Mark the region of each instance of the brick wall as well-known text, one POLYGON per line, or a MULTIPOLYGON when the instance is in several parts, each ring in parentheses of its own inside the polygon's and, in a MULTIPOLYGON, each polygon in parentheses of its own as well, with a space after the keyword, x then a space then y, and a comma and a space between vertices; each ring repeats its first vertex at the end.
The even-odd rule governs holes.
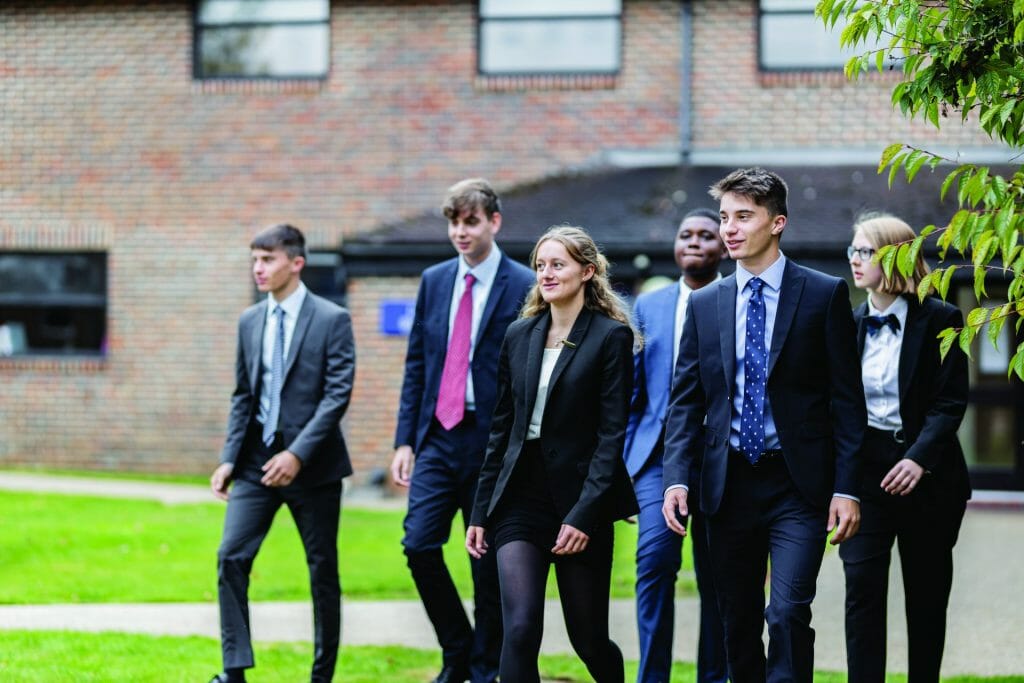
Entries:
MULTIPOLYGON (((208 471, 220 447, 231 388, 236 315, 253 299, 247 271, 247 239, 260 226, 285 219, 305 229, 314 248, 336 249, 344 236, 436 207, 446 187, 462 176, 484 174, 502 188, 596 162, 605 149, 673 150, 678 146, 678 4, 673 2, 627 2, 624 20, 624 68, 618 78, 532 81, 476 77, 474 2, 335 2, 332 7, 331 72, 324 82, 197 82, 192 80, 192 10, 189 2, 57 2, 34 0, 0 4, 0 248, 101 249, 109 254, 109 355, 103 360, 0 359, 0 463, 33 463, 130 469, 208 471)), ((374 279, 349 283, 358 347, 357 383, 345 429, 360 472, 388 461, 405 341, 377 333, 377 303, 382 296, 415 296, 415 282, 374 279)))

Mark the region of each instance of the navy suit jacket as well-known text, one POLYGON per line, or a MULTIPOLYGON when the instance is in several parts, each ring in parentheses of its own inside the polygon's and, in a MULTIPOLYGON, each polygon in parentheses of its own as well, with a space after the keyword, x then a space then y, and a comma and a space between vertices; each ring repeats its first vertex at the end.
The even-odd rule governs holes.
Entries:
POLYGON ((662 436, 669 400, 673 368, 672 364, 675 339, 675 315, 680 289, 678 282, 639 296, 634 307, 634 321, 644 340, 644 346, 634 357, 635 368, 633 392, 624 453, 626 467, 630 477, 635 477, 646 464, 662 436))
MULTIPOLYGON (((458 269, 458 256, 430 267, 423 274, 417 297, 414 322, 410 331, 394 446, 410 445, 417 454, 427 434, 434 414, 448 344, 450 308, 458 269)), ((471 364, 477 419, 486 432, 495 405, 498 353, 508 325, 516 318, 528 291, 536 280, 533 271, 514 261, 503 253, 478 327, 471 364)))
MULTIPOLYGON (((767 391, 787 469, 799 493, 813 506, 826 509, 834 493, 859 495, 859 458, 866 425, 866 410, 854 324, 847 285, 843 280, 786 261, 769 355, 767 391)), ((664 486, 694 484, 688 480, 692 463, 703 457, 700 491, 701 511, 714 515, 721 503, 726 481, 736 370, 735 328, 737 283, 734 274, 690 294, 675 374, 665 440, 664 486)))
MULTIPOLYGON (((639 508, 621 457, 631 393, 633 333, 628 326, 584 307, 577 318, 552 370, 542 421, 540 443, 547 474, 548 492, 564 522, 590 535, 597 525, 634 514, 639 508)), ((485 528, 502 495, 524 445, 535 403, 544 349, 551 321, 549 313, 517 321, 510 326, 501 350, 498 374, 499 395, 470 523, 485 528)))
MULTIPOLYGON (((334 482, 352 473, 351 463, 339 424, 348 406, 353 386, 355 367, 355 347, 350 316, 347 310, 308 291, 298 316, 285 363, 278 428, 282 433, 285 448, 302 460, 302 467, 291 486, 302 487, 334 482)), ((236 387, 232 396, 227 436, 220 458, 220 462, 235 464, 234 477, 241 473, 237 462, 246 456, 245 441, 258 411, 262 370, 262 343, 268 312, 268 302, 264 299, 242 312, 239 322, 236 361, 236 387)))
MULTIPOLYGON (((922 304, 914 296, 907 296, 908 310, 900 352, 898 376, 900 415, 908 449, 904 455, 924 468, 942 496, 948 496, 950 500, 964 501, 970 498, 971 490, 965 461, 957 432, 966 410, 969 387, 967 358, 957 347, 952 348, 944 361, 940 358, 938 333, 945 328, 963 326, 963 318, 959 308, 929 296, 922 304)), ((858 349, 863 352, 866 329, 867 304, 863 303, 854 313, 858 328, 858 349)))

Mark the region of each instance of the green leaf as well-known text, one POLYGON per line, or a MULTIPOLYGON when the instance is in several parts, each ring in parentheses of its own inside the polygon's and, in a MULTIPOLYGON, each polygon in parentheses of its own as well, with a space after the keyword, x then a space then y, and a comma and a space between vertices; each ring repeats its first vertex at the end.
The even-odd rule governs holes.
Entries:
POLYGON ((880 249, 876 257, 887 276, 891 276, 898 253, 898 248, 894 245, 886 245, 880 249))
POLYGON ((888 186, 891 190, 894 180, 894 178, 901 166, 909 155, 909 154, 896 154, 891 163, 888 179, 888 186))
POLYGON ((937 129, 940 127, 939 122, 939 106, 937 101, 933 100, 927 104, 926 114, 927 118, 937 129))
POLYGON ((969 326, 966 326, 959 331, 959 348, 969 357, 971 357, 970 348, 972 342, 977 333, 977 328, 973 328, 969 326))
POLYGON ((940 357, 944 360, 959 334, 957 329, 948 328, 941 331, 938 336, 940 340, 940 357))
POLYGON ((878 168, 878 174, 881 174, 885 168, 889 165, 895 155, 903 149, 904 145, 898 142, 889 145, 883 152, 881 158, 878 168))
POLYGON ((943 300, 946 300, 949 288, 954 272, 958 267, 952 264, 942 271, 942 277, 938 284, 937 289, 940 296, 943 300))
POLYGON ((944 199, 950 187, 956 178, 963 172, 973 168, 973 166, 967 165, 960 165, 948 174, 942 184, 940 194, 940 199, 944 199))
POLYGON ((992 346, 998 350, 999 335, 1008 318, 1010 306, 1010 304, 1006 304, 993 313, 987 329, 987 335, 992 346))
POLYGON ((906 178, 908 183, 912 182, 914 178, 922 166, 928 160, 929 156, 918 150, 919 157, 908 159, 905 165, 906 178))
POLYGON ((934 286, 933 283, 936 276, 940 271, 931 271, 924 276, 918 284, 917 293, 919 302, 923 302, 926 297, 930 294, 934 286))
POLYGON ((980 302, 985 295, 986 297, 985 285, 986 269, 982 267, 974 267, 974 292, 977 300, 980 302))
POLYGON ((990 311, 986 308, 973 308, 968 314, 966 324, 969 326, 977 328, 984 324, 988 319, 990 311))

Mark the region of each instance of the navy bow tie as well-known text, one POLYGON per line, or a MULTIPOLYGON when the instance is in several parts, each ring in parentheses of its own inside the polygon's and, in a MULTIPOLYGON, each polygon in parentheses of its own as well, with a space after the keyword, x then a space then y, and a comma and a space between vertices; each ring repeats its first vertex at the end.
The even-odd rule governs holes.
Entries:
POLYGON ((865 320, 867 327, 867 334, 874 335, 882 328, 888 326, 894 334, 900 330, 900 322, 895 314, 891 313, 885 316, 866 316, 865 320))

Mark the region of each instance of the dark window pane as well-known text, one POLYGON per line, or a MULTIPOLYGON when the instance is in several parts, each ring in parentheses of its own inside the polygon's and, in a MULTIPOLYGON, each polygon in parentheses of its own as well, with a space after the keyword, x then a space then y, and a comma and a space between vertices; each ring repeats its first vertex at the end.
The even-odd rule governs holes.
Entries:
POLYGON ((203 77, 243 76, 248 77, 316 77, 326 75, 328 66, 328 26, 319 25, 287 25, 231 28, 207 28, 202 30, 200 46, 203 77))

